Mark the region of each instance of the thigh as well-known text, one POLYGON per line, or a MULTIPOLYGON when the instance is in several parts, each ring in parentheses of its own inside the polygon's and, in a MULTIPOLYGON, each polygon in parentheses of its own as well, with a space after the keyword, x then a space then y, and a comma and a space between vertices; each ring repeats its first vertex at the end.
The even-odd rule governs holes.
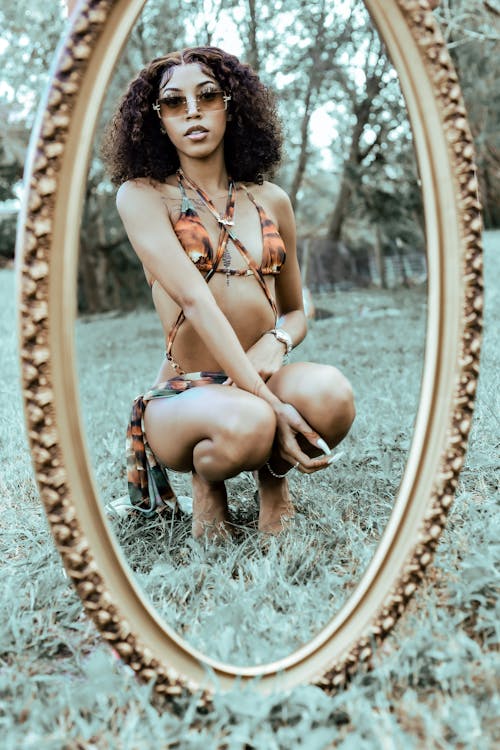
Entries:
POLYGON ((208 385, 190 389, 173 397, 153 399, 147 405, 144 419, 146 435, 151 448, 160 461, 174 470, 187 471, 191 469, 194 447, 201 441, 207 439, 213 440, 222 439, 229 440, 248 438, 254 431, 257 438, 264 425, 267 431, 272 430, 273 413, 268 404, 261 399, 238 388, 219 385, 208 385))
POLYGON ((355 417, 353 392, 349 382, 341 372, 333 366, 308 362, 286 364, 268 380, 267 385, 281 400, 292 404, 309 424, 332 446, 346 435, 355 417))

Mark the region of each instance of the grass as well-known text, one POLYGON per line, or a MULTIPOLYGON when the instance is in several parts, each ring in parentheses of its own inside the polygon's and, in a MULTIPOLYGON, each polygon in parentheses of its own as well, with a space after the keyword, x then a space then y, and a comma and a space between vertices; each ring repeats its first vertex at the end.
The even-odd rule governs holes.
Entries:
MULTIPOLYGON (((476 412, 467 461, 447 527, 441 539, 433 570, 381 651, 371 674, 358 674, 347 690, 331 699, 312 685, 264 697, 250 688, 216 696, 214 712, 205 716, 196 709, 196 698, 180 698, 170 711, 159 713, 151 706, 149 687, 140 685, 113 657, 84 616, 55 552, 33 481, 24 434, 17 377, 13 309, 4 305, 0 317, 2 348, 1 528, 0 689, 0 734, 5 750, 24 748, 188 748, 324 749, 494 748, 500 740, 494 717, 498 716, 498 482, 499 360, 500 260, 494 252, 500 233, 487 236, 486 275, 486 332, 476 412)), ((231 509, 244 528, 238 541, 222 547, 195 545, 189 540, 187 519, 176 526, 131 518, 113 524, 137 577, 155 602, 168 602, 166 616, 194 644, 221 658, 260 661, 276 655, 278 646, 288 653, 321 626, 348 594, 353 580, 348 571, 359 573, 372 554, 401 477, 418 398, 424 312, 422 293, 412 289, 410 293, 356 292, 321 298, 316 304, 334 314, 316 322, 299 356, 338 364, 354 383, 359 418, 344 446, 345 457, 326 474, 294 478, 292 489, 301 515, 295 529, 263 550, 252 524, 257 512, 251 478, 246 475, 230 482, 231 509), (215 651, 222 640, 226 651, 215 651)), ((103 502, 124 494, 121 447, 130 399, 149 384, 161 356, 161 336, 151 313, 132 315, 78 323, 79 366, 86 425, 99 454, 91 456, 103 502)), ((13 294, 13 273, 0 272, 0 292, 4 300, 13 294)), ((176 489, 187 495, 186 476, 175 476, 176 489)))
MULTIPOLYGON (((195 647, 217 659, 240 665, 265 663, 287 655, 312 638, 344 603, 372 556, 388 518, 405 463, 417 407, 425 332, 425 288, 407 290, 340 292, 315 298, 322 317, 312 323, 305 343, 295 351, 292 358, 338 364, 352 382, 357 395, 358 417, 351 435, 340 448, 344 455, 330 470, 309 477, 293 472, 291 490, 299 511, 293 528, 279 539, 264 543, 255 526, 258 510, 252 476, 246 473, 229 482, 231 512, 239 533, 237 540, 221 545, 192 543, 189 516, 174 526, 170 520, 115 519, 114 529, 137 580, 161 614, 195 647)), ((155 312, 85 319, 77 325, 78 354, 83 414, 94 469, 104 504, 126 493, 123 440, 124 428, 133 395, 151 383, 161 358, 162 336, 155 312), (113 394, 111 408, 103 407, 103 394, 113 394), (131 378, 130 361, 139 360, 131 378)), ((172 473, 173 484, 180 495, 191 495, 190 477, 172 473)))

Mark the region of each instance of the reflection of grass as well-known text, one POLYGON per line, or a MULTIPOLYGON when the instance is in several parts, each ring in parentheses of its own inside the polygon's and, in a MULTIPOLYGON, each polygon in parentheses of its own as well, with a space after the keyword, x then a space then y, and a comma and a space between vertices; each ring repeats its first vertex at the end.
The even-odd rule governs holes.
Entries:
MULTIPOLYGON (((500 233, 489 237, 490 254, 486 257, 487 295, 486 335, 476 413, 468 457, 450 519, 439 546, 435 567, 395 630, 382 647, 371 675, 357 675, 348 690, 331 699, 312 686, 261 697, 250 688, 216 696, 214 713, 205 715, 196 711, 197 698, 176 700, 176 712, 160 716, 150 708, 148 688, 140 687, 128 671, 120 668, 81 612, 79 601, 64 575, 48 531, 32 477, 23 433, 14 345, 13 309, 3 306, 0 312, 1 366, 0 515, 0 697, 1 746, 7 750, 79 748, 171 748, 216 750, 316 748, 394 748, 435 750, 491 750, 500 744, 498 729, 498 615, 495 610, 498 576, 498 486, 500 334, 497 324, 500 308, 500 260, 492 253, 500 233)), ((373 356, 371 370, 365 373, 372 346, 388 344, 377 335, 383 320, 371 319, 377 326, 365 331, 363 318, 349 318, 355 311, 346 309, 347 324, 324 319, 316 326, 332 349, 339 330, 338 353, 332 353, 356 385, 359 415, 343 461, 331 470, 330 505, 351 509, 343 521, 375 541, 376 531, 369 528, 386 517, 399 478, 411 422, 411 407, 392 406, 380 375, 397 376, 373 356), (401 428, 372 415, 363 381, 377 390, 379 414, 397 413, 401 428), (358 495, 344 504, 356 471, 358 475, 358 495)), ((94 389, 85 387, 107 417, 99 434, 101 457, 95 470, 105 498, 124 494, 121 460, 114 452, 121 442, 130 399, 148 385, 157 365, 160 336, 149 315, 138 315, 114 322, 144 335, 144 347, 126 344, 125 357, 115 372, 116 386, 103 358, 94 389), (141 349, 140 373, 134 364, 141 349)), ((241 565, 238 550, 252 549, 246 567, 249 578, 266 559, 282 566, 289 560, 286 544, 276 543, 265 558, 250 531, 239 544, 224 549, 241 565)), ((154 560, 160 566, 168 557, 169 529, 145 523, 139 536, 137 522, 130 519, 120 526, 123 543, 134 546, 153 538, 164 541, 164 552, 154 560)), ((207 577, 222 549, 191 545, 179 524, 171 543, 186 549, 207 577)), ((106 332, 109 350, 123 345, 105 320, 86 326, 98 339, 106 332)), ((301 502, 300 530, 318 533, 318 512, 301 502)), ((288 577, 309 575, 314 549, 287 569, 288 577)), ((410 373, 413 363, 404 340, 392 366, 410 373)), ((0 298, 12 298, 13 272, 0 272, 0 298)), ((244 487, 248 503, 238 502, 239 513, 256 514, 249 485, 244 487)), ((384 296, 370 293, 366 298, 368 307, 384 296)), ((231 488, 234 508, 237 500, 235 487, 231 488)), ((315 360, 326 353, 318 347, 315 360)), ((397 325, 397 317, 384 323, 397 325)), ((355 298, 342 295, 343 303, 355 298)), ((204 587, 201 571, 198 586, 204 587)))
MULTIPOLYGON (((310 477, 292 473, 291 488, 299 514, 292 530, 264 547, 254 527, 258 509, 253 498, 256 489, 251 476, 243 475, 228 482, 231 510, 242 531, 237 541, 220 546, 193 544, 189 536, 189 519, 173 526, 167 522, 132 519, 115 524, 115 530, 139 582, 164 617, 196 647, 216 658, 238 664, 267 662, 286 655, 310 639, 343 603, 368 563, 386 523, 403 470, 418 401, 425 322, 425 290, 415 289, 408 291, 357 291, 318 296, 318 305, 331 316, 312 323, 305 343, 294 353, 294 358, 337 364, 352 381, 357 395, 358 415, 354 429, 342 448, 345 456, 329 470, 310 477)), ((156 370, 161 343, 154 312, 122 317, 107 316, 78 324, 78 335, 83 411, 96 473, 104 503, 126 492, 123 463, 123 432, 129 405, 123 395, 137 392, 156 370), (130 372, 130 341, 137 342, 135 356, 145 351, 139 372, 130 372), (113 403, 104 405, 101 393, 113 393, 113 403)), ((173 475, 173 482, 178 494, 191 494, 188 475, 173 475)))

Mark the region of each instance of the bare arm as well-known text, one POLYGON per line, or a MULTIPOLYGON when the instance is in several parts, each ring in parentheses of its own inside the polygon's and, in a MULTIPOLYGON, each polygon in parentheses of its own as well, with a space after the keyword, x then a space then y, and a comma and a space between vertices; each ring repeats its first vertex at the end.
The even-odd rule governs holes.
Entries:
POLYGON ((170 222, 161 196, 154 188, 131 180, 120 187, 117 197, 117 207, 132 245, 146 269, 183 311, 185 316, 225 371, 241 388, 262 397, 274 407, 278 400, 267 388, 245 354, 231 325, 218 306, 208 286, 201 275, 184 252, 170 222))
POLYGON ((285 244, 287 254, 285 263, 277 279, 276 286, 277 300, 281 315, 279 325, 291 335, 293 345, 297 346, 304 338, 307 332, 307 324, 303 308, 302 285, 296 247, 296 229, 293 211, 288 195, 280 189, 274 186, 277 193, 275 207, 278 224, 278 229, 285 244))
MULTIPOLYGON (((265 183, 266 194, 262 196, 266 206, 271 210, 286 248, 286 260, 276 280, 276 296, 280 315, 278 326, 290 335, 293 346, 297 346, 307 334, 307 324, 303 309, 302 290, 300 271, 297 259, 295 221, 290 201, 286 193, 279 186, 265 183)), ((286 346, 272 335, 264 334, 246 353, 265 382, 282 367, 286 346)))

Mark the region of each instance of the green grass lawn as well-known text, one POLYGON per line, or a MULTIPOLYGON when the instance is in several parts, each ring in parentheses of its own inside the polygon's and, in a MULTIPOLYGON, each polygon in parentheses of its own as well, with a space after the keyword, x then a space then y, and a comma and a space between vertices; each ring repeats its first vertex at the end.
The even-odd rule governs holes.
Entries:
MULTIPOLYGON (((2 306, 0 336, 3 343, 0 458, 2 523, 0 638, 0 745, 4 748, 241 748, 272 749, 375 748, 494 748, 500 740, 494 721, 498 713, 498 613, 495 609, 498 577, 499 361, 500 264, 498 232, 486 236, 486 332, 477 405, 469 452, 456 500, 431 573, 378 655, 373 672, 356 676, 348 689, 332 699, 310 685, 264 697, 250 688, 216 696, 214 712, 205 716, 196 709, 196 698, 180 698, 170 711, 160 714, 150 705, 148 686, 139 686, 127 668, 120 667, 84 616, 55 552, 33 481, 22 421, 12 304, 2 306)), ((422 289, 407 292, 346 292, 315 299, 317 306, 332 314, 313 323, 307 340, 294 357, 338 364, 355 386, 358 414, 354 428, 342 448, 345 456, 326 473, 293 477, 292 489, 300 515, 292 530, 263 549, 253 525, 257 511, 252 480, 247 474, 229 482, 231 509, 242 531, 238 540, 221 547, 190 542, 188 517, 173 527, 160 521, 115 520, 113 526, 138 580, 164 615, 194 645, 219 658, 241 663, 266 661, 289 652, 313 635, 339 607, 372 555, 389 513, 403 470, 418 401, 426 301, 422 289)), ((131 315, 78 321, 78 356, 84 420, 96 451, 91 457, 103 502, 124 495, 123 430, 131 399, 152 382, 162 353, 161 331, 153 315, 147 311, 131 315)), ((0 272, 1 299, 13 299, 13 272, 0 272)), ((174 476, 177 492, 189 495, 188 477, 174 476)))
MULTIPOLYGON (((422 287, 408 290, 339 292, 315 297, 322 316, 311 324, 305 343, 293 352, 293 359, 325 362, 338 365, 353 383, 357 401, 358 416, 351 434, 340 448, 342 459, 327 471, 308 476, 291 472, 291 490, 299 512, 291 531, 265 545, 255 527, 258 510, 252 476, 248 473, 228 482, 232 514, 239 532, 237 541, 221 545, 192 543, 189 516, 175 526, 168 520, 135 518, 114 522, 114 528, 137 580, 166 620, 194 646, 216 659, 240 665, 265 663, 285 656, 312 638, 340 608, 368 564, 387 521, 404 467, 418 402, 425 333, 426 290, 422 287)), ((104 504, 125 494, 124 429, 133 396, 152 382, 162 357, 162 333, 154 311, 117 317, 107 315, 79 321, 77 328, 78 354, 83 416, 97 481, 104 504)), ((189 475, 172 474, 173 485, 180 495, 191 495, 189 475)))

